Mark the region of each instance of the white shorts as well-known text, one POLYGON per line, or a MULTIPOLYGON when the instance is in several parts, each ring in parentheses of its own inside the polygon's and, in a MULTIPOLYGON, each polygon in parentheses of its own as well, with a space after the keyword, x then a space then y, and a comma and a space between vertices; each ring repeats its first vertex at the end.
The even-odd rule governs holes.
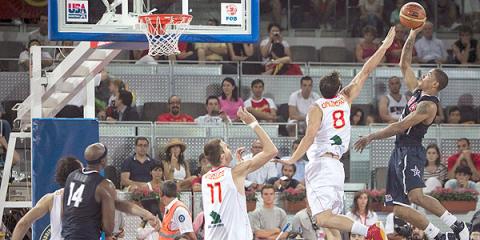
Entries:
POLYGON ((340 214, 343 212, 344 184, 345 175, 343 165, 339 160, 328 157, 322 157, 322 158, 309 161, 305 168, 305 176, 307 196, 308 202, 313 216, 326 210, 331 210, 335 214, 340 214))

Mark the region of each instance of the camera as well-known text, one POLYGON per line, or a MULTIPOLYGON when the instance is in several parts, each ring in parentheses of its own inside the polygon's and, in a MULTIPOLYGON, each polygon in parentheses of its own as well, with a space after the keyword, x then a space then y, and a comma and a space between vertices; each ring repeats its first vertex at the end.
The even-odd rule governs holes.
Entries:
POLYGON ((394 217, 394 231, 398 234, 402 236, 407 238, 411 236, 412 234, 412 228, 408 223, 401 219, 395 216, 394 217))
POLYGON ((280 36, 280 32, 273 32, 273 36, 280 36))

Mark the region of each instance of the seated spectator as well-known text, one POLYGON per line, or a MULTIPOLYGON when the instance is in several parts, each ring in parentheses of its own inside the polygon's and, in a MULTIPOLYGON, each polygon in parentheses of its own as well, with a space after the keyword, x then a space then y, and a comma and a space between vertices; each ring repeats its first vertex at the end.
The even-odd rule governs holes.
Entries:
POLYGON ((355 193, 352 206, 351 211, 345 215, 353 220, 367 226, 370 226, 377 223, 378 219, 377 214, 374 212, 370 210, 370 203, 368 194, 364 191, 360 191, 355 193))
MULTIPOLYGON (((308 112, 310 105, 320 98, 319 94, 312 91, 313 85, 313 80, 310 76, 305 76, 301 78, 300 85, 301 89, 294 92, 290 95, 288 104, 289 108, 289 123, 295 123, 298 127, 299 133, 304 133, 306 126, 306 115, 308 112)), ((290 136, 295 136, 294 130, 296 129, 289 126, 288 130, 290 136)))
POLYGON ((155 163, 153 159, 152 160, 148 154, 149 146, 149 140, 144 137, 139 137, 135 139, 135 153, 131 156, 124 160, 121 167, 121 185, 125 187, 130 187, 143 189, 148 187, 148 182, 152 181, 151 170, 155 163))
POLYGON ((383 34, 383 0, 359 0, 358 5, 360 9, 361 14, 360 17, 360 21, 363 22, 363 25, 370 25, 375 27, 380 34, 383 34))
POLYGON ((176 95, 172 95, 168 100, 168 102, 169 112, 167 113, 160 114, 157 118, 156 122, 193 122, 193 117, 187 114, 179 112, 181 111, 181 101, 180 97, 176 95))
POLYGON ((461 119, 461 115, 460 108, 459 108, 455 106, 453 107, 451 107, 448 111, 448 116, 447 123, 450 124, 459 124, 461 119))
POLYGON ((262 40, 260 44, 260 50, 263 60, 264 64, 272 61, 272 54, 273 44, 276 43, 282 46, 283 46, 284 54, 285 56, 290 58, 291 56, 290 48, 288 43, 284 40, 283 39, 281 33, 281 28, 278 24, 274 23, 270 23, 268 27, 268 31, 269 35, 266 39, 262 40))
POLYGON ((353 108, 351 112, 350 119, 351 125, 365 125, 365 118, 363 110, 360 108, 353 108))
POLYGON ((400 16, 400 10, 403 5, 404 5, 405 1, 406 0, 396 0, 395 3, 396 1, 395 9, 391 12, 390 17, 390 25, 392 25, 393 26, 398 24, 400 20, 399 14, 400 16))
MULTIPOLYGON (((223 61, 227 55, 227 45, 224 43, 196 43, 195 42, 194 47, 197 53, 199 63, 203 63, 206 61, 223 61)), ((218 26, 218 20, 213 18, 207 21, 207 25, 212 26, 218 26)))
POLYGON ((236 121, 238 120, 237 114, 238 108, 243 107, 244 103, 242 99, 238 95, 238 89, 235 82, 236 81, 229 77, 226 77, 222 82, 222 93, 219 99, 220 101, 221 112, 225 112, 226 114, 231 120, 236 121))
POLYGON ((401 116, 403 110, 407 104, 406 96, 400 93, 401 85, 400 78, 393 76, 388 81, 388 85, 389 93, 381 97, 378 104, 379 114, 381 120, 385 123, 390 123, 397 122, 401 116))
MULTIPOLYGON (((261 196, 263 200, 263 206, 257 207, 255 211, 249 213, 249 217, 252 229, 256 239, 275 239, 280 233, 282 229, 287 223, 287 215, 285 211, 279 207, 275 206, 275 191, 273 185, 264 185, 261 190, 261 196)), ((284 239, 288 236, 288 232, 284 232, 280 237, 280 239, 284 239)))
POLYGON ((196 170, 192 171, 192 176, 196 176, 197 177, 192 180, 192 190, 195 191, 201 191, 202 176, 206 173, 211 170, 212 166, 208 161, 208 160, 202 152, 199 156, 199 162, 200 166, 198 166, 196 170))
MULTIPOLYGON (((34 39, 38 40, 42 46, 53 46, 57 45, 57 41, 50 41, 48 35, 48 16, 46 13, 42 13, 39 18, 38 24, 38 28, 28 34, 28 40, 30 41, 34 39)), ((52 57, 54 54, 54 50, 53 48, 45 51, 47 51, 52 57)))
POLYGON ((424 25, 423 32, 422 30, 423 35, 420 39, 415 42, 415 49, 417 53, 417 58, 419 63, 440 64, 446 63, 448 55, 445 47, 443 42, 439 39, 433 36, 433 24, 428 21, 424 25))
MULTIPOLYGON (((263 187, 263 185, 267 183, 267 180, 273 177, 277 177, 278 173, 274 163, 269 161, 264 165, 255 171, 248 174, 246 178, 245 186, 248 188, 251 188, 259 190, 263 187)), ((251 159, 263 150, 263 146, 259 139, 253 141, 251 148, 251 153, 247 154, 242 158, 246 161, 252 160, 251 159)), ((236 160, 242 161, 242 159, 238 159, 236 160)))
POLYGON ((425 234, 424 230, 421 230, 420 228, 413 226, 412 227, 412 232, 411 239, 414 240, 426 240, 427 238, 426 234, 425 234))
POLYGON ((252 96, 244 102, 245 108, 256 117, 259 121, 271 122, 275 122, 277 117, 276 112, 277 108, 274 102, 271 98, 267 98, 263 97, 264 86, 264 82, 260 79, 255 79, 257 80, 252 81, 251 86, 252 96))
MULTIPOLYGON (((298 181, 303 185, 305 186, 305 167, 307 163, 308 159, 306 153, 304 156, 295 163, 296 169, 294 176, 293 174, 293 179, 297 180, 298 181)), ((292 142, 291 150, 291 154, 295 152, 299 145, 301 141, 301 139, 297 139, 292 142)), ((276 161, 278 165, 277 166, 277 171, 282 174, 283 162, 284 161, 276 161)), ((286 160, 290 159, 291 155, 290 156, 285 156, 280 159, 282 160, 286 160)))
MULTIPOLYGON (((405 43, 406 36, 405 36, 407 32, 405 27, 401 24, 397 24, 395 30, 396 28, 396 34, 393 42, 389 49, 388 48, 385 55, 386 57, 386 63, 391 63, 398 64, 400 60, 402 49, 405 43)), ((416 56, 416 52, 414 48, 412 53, 414 57, 416 56)), ((412 61, 412 62, 416 62, 416 58, 415 57, 412 61)))
POLYGON ((253 44, 243 43, 228 43, 227 45, 229 57, 230 61, 253 61, 256 59, 250 59, 253 57, 254 53, 254 48, 253 44))
MULTIPOLYGON (((348 239, 353 240, 365 240, 365 237, 361 235, 357 234, 350 233, 350 238, 348 239)), ((393 240, 392 238, 391 240, 393 240)))
POLYGON ((285 47, 280 43, 273 43, 272 46, 270 60, 265 63, 265 71, 261 74, 270 75, 302 75, 301 67, 297 64, 292 64, 292 59, 286 55, 285 51, 285 47))
POLYGON ((191 174, 189 164, 185 161, 184 154, 186 148, 186 144, 179 139, 173 137, 167 144, 165 148, 164 157, 162 161, 164 169, 165 180, 172 180, 179 183, 182 189, 189 188, 191 187, 191 181, 196 177, 192 177, 191 174))
POLYGON ((276 177, 270 178, 267 182, 268 184, 272 184, 275 188, 276 191, 282 192, 288 188, 292 188, 302 190, 306 188, 297 180, 292 178, 296 171, 296 165, 284 164, 281 169, 282 173, 282 177, 276 177))
POLYGON ((126 86, 124 82, 122 80, 118 79, 114 79, 113 81, 110 81, 110 83, 108 87, 109 88, 110 96, 108 100, 108 106, 113 106, 115 105, 115 101, 118 96, 120 91, 122 90, 126 90, 126 86))
POLYGON ((445 165, 441 164, 441 156, 439 147, 435 144, 429 144, 426 149, 426 158, 427 160, 425 166, 423 179, 425 183, 426 187, 426 193, 430 192, 437 187, 441 187, 447 179, 447 175, 448 171, 445 165))
POLYGON ((446 182, 445 184, 445 188, 456 189, 460 189, 464 188, 469 189, 476 189, 475 186, 476 186, 475 182, 471 181, 470 180, 472 176, 472 172, 470 168, 468 166, 462 165, 458 166, 455 170, 455 179, 451 179, 446 182))
POLYGON ((72 52, 74 48, 73 49, 74 44, 73 41, 62 41, 61 46, 66 47, 64 48, 58 48, 58 52, 55 53, 55 60, 60 61, 64 59, 72 52))
POLYGON ((292 233, 300 234, 303 239, 326 239, 326 234, 324 230, 316 224, 316 222, 311 220, 312 218, 312 213, 310 207, 309 207, 307 198, 304 199, 307 203, 307 207, 301 210, 294 215, 292 222, 292 233))
POLYGON ((452 46, 454 57, 454 63, 459 64, 480 64, 480 44, 478 40, 473 38, 473 30, 468 26, 464 25, 458 28, 459 34, 459 39, 452 46))
POLYGON ((437 11, 437 16, 439 16, 437 21, 439 29, 446 30, 453 30, 454 27, 458 26, 457 19, 458 21, 458 13, 457 6, 454 1, 448 0, 438 0, 437 2, 437 6, 436 13, 437 11))
MULTIPOLYGON (((151 181, 147 183, 147 188, 148 192, 153 192, 159 195, 161 194, 161 187, 165 179, 164 180, 164 175, 163 166, 161 162, 155 161, 151 168, 150 174, 151 174, 152 179, 151 181)), ((147 199, 142 201, 141 204, 145 209, 151 212, 154 216, 158 216, 161 220, 163 215, 160 209, 160 205, 159 199, 155 198, 153 199, 147 199)), ((143 192, 146 189, 142 189, 143 192)))
MULTIPOLYGON (((41 42, 37 39, 33 39, 28 42, 26 49, 20 53, 18 62, 20 71, 29 71, 30 69, 30 53, 31 47, 36 46, 41 46, 41 42)), ((47 51, 43 50, 41 52, 41 60, 42 58, 41 64, 42 68, 44 68, 52 65, 53 63, 53 58, 51 54, 47 51)))
POLYGON ((377 123, 378 121, 377 122, 377 118, 376 116, 372 114, 368 114, 365 120, 365 125, 368 125, 366 126, 373 124, 373 123, 377 123))
POLYGON ((193 61, 198 60, 198 56, 192 43, 183 42, 179 42, 178 44, 178 48, 180 52, 178 55, 171 55, 174 56, 176 60, 184 60, 193 61))
POLYGON ((357 44, 355 54, 356 52, 356 61, 364 63, 365 62, 374 54, 379 47, 378 43, 374 41, 376 37, 376 33, 377 33, 375 28, 369 25, 368 25, 363 28, 362 33, 363 31, 363 41, 357 44))
POLYGON ((466 138, 461 138, 457 140, 457 144, 458 152, 448 158, 448 178, 452 180, 455 176, 455 171, 459 166, 464 165, 469 167, 472 173, 472 181, 479 181, 480 161, 480 154, 476 153, 472 153, 470 146, 470 141, 466 138))
POLYGON ((223 112, 220 111, 220 103, 217 97, 213 96, 209 96, 206 101, 206 106, 207 114, 200 116, 195 119, 195 122, 201 124, 213 124, 230 123, 231 121, 227 115, 223 112))
POLYGON ((118 98, 115 103, 115 113, 116 113, 114 117, 107 117, 107 121, 139 121, 140 119, 136 109, 131 106, 133 97, 131 92, 123 90, 119 92, 118 98))

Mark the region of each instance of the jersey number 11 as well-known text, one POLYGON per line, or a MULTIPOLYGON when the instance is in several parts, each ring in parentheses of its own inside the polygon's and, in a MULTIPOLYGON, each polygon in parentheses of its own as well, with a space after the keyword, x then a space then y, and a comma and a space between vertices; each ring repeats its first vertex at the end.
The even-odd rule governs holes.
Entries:
POLYGON ((206 185, 210 188, 211 198, 211 203, 213 204, 215 201, 215 187, 219 188, 218 189, 218 200, 220 204, 222 201, 221 186, 220 182, 217 182, 213 184, 208 184, 206 185))

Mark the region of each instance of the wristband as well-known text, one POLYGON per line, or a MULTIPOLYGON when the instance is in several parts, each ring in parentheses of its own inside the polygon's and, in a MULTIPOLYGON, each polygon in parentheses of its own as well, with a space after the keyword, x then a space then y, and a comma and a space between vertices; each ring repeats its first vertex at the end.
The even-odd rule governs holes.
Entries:
POLYGON ((252 129, 253 129, 257 126, 259 126, 259 125, 258 121, 255 121, 247 125, 251 128, 252 129))

